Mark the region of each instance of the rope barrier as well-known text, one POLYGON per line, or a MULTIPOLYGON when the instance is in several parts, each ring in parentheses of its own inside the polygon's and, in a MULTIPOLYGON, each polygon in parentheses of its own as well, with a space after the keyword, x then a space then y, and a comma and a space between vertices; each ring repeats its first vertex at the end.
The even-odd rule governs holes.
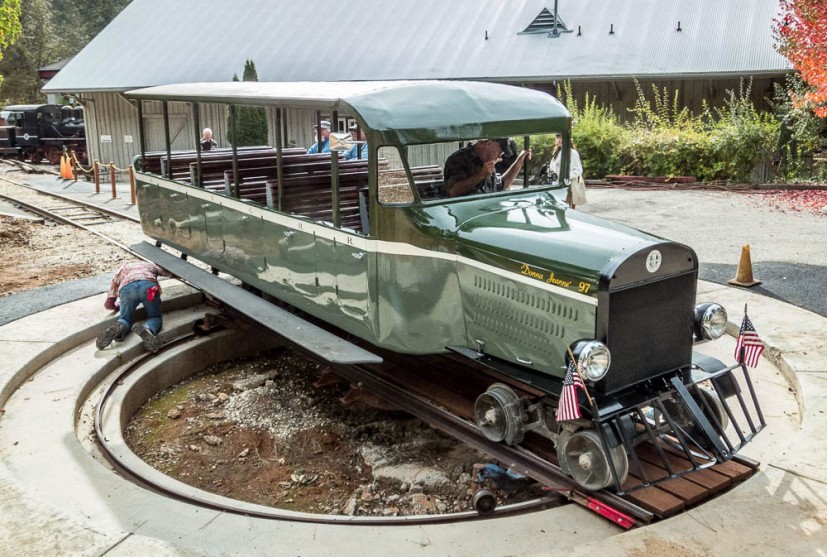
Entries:
POLYGON ((90 166, 88 170, 83 167, 80 163, 73 150, 70 155, 72 160, 76 166, 82 172, 85 174, 91 174, 94 169, 94 165, 90 166))
POLYGON ((126 168, 122 169, 115 166, 113 162, 110 162, 110 167, 114 168, 117 172, 121 172, 123 173, 128 172, 130 171, 132 167, 131 165, 126 168))

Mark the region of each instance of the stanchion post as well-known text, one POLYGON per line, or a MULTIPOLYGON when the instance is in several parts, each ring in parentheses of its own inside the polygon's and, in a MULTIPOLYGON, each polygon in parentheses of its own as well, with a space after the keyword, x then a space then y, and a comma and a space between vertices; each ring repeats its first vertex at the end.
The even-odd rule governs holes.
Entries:
POLYGON ((73 179, 75 183, 78 181, 78 176, 77 161, 73 151, 71 154, 70 161, 73 179))
POLYGON ((116 185, 116 172, 114 162, 110 162, 109 166, 110 168, 110 179, 111 183, 112 199, 117 198, 116 185))
POLYGON ((129 167, 130 191, 131 199, 131 204, 134 205, 136 204, 136 183, 135 179, 134 166, 130 164, 129 167))
POLYGON ((96 195, 100 193, 100 168, 99 161, 95 160, 93 164, 94 178, 96 195))

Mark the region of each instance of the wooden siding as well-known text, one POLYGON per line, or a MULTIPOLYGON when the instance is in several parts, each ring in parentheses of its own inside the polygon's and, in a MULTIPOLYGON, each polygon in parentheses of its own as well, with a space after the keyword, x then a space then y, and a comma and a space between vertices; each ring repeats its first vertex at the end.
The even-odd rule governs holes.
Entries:
MULTIPOLYGON (((699 78, 680 80, 637 80, 647 99, 654 100, 653 85, 662 95, 665 87, 671 107, 675 91, 678 91, 678 104, 681 108, 686 107, 695 115, 699 115, 703 110, 704 102, 711 108, 725 106, 731 90, 738 96, 742 88, 750 88, 750 97, 758 111, 770 111, 771 107, 768 100, 773 98, 773 83, 784 83, 783 78, 745 78, 717 79, 699 78)), ((637 92, 634 79, 610 81, 571 81, 573 97, 581 108, 584 104, 587 92, 591 101, 596 99, 598 105, 609 106, 622 121, 631 121, 635 115, 629 110, 634 107, 637 99, 637 92)), ((530 86, 545 91, 557 96, 558 82, 534 84, 530 86)))

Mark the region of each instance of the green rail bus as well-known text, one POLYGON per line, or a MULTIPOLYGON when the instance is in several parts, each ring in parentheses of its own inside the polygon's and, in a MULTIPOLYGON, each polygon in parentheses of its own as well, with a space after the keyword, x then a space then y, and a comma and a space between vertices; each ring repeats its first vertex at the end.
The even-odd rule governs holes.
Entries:
POLYGON ((457 352, 543 394, 529 397, 505 382, 494 383, 475 400, 475 423, 488 439, 516 445, 530 432, 555 444, 561 468, 585 489, 623 488, 631 469, 643 486, 730 459, 764 424, 746 368, 694 354, 693 343, 720 338, 727 322, 725 310, 715 303, 695 304, 699 262, 692 248, 571 209, 563 201, 568 172, 572 118, 555 97, 536 90, 481 82, 423 81, 419 82, 294 83, 231 82, 164 85, 125 93, 138 104, 143 153, 137 159, 137 197, 143 230, 149 236, 351 335, 385 349, 411 354, 457 352), (488 162, 481 155, 507 137, 527 151, 538 136, 558 133, 564 137, 560 184, 535 184, 526 168, 492 178, 495 187, 458 196, 453 186, 488 162), (231 126, 239 107, 264 107, 274 130, 275 146, 204 152, 198 146, 200 106, 207 102, 228 106, 231 126), (194 152, 145 151, 142 105, 148 102, 185 103, 192 107, 194 152), (330 153, 309 154, 288 144, 286 123, 303 114, 322 131, 331 122, 330 153), (663 478, 646 477, 635 452, 646 441, 660 451, 680 451, 690 463, 686 470, 669 469, 663 478), (570 361, 586 388, 575 388, 575 413, 557 421, 556 412, 570 361), (458 175, 453 154, 459 150, 466 155, 458 175))

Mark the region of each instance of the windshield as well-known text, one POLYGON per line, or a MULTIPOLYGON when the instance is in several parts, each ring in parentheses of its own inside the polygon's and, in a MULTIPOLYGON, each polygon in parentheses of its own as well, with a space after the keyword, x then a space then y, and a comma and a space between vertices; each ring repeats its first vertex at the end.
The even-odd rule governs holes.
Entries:
POLYGON ((409 204, 418 199, 425 203, 440 202, 472 196, 485 196, 532 187, 554 186, 558 177, 550 172, 555 141, 554 134, 493 138, 480 138, 468 141, 455 141, 406 146, 401 148, 384 146, 379 149, 379 202, 385 204, 409 204))

